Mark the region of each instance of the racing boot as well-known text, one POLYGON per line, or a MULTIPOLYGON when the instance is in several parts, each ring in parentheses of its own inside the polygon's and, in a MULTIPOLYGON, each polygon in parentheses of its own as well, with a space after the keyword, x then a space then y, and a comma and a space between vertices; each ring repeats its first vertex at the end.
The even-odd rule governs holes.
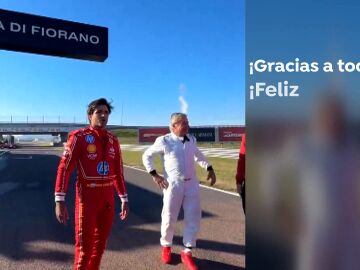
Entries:
POLYGON ((192 257, 192 253, 190 252, 181 251, 181 259, 183 263, 188 270, 198 270, 198 268, 195 264, 192 257))
POLYGON ((171 262, 171 247, 162 247, 162 253, 161 258, 164 264, 170 264, 171 262))

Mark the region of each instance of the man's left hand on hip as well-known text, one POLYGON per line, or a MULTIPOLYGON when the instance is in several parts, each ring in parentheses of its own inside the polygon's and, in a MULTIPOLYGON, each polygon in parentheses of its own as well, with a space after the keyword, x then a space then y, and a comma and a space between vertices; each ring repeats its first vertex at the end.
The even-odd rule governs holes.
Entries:
POLYGON ((208 173, 207 180, 209 181, 210 179, 210 186, 213 186, 216 182, 216 176, 214 170, 210 170, 208 173))

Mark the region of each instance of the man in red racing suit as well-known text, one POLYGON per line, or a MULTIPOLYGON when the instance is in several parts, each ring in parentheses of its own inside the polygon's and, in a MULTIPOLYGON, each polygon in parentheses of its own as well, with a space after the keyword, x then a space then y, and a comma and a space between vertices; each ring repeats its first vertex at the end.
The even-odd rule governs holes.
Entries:
POLYGON ((108 117, 111 111, 112 107, 105 99, 98 99, 89 104, 88 115, 90 123, 89 127, 71 132, 65 147, 58 169, 55 187, 56 217, 60 223, 66 224, 68 219, 68 212, 65 203, 65 197, 68 187, 70 175, 76 166, 77 168, 76 196, 75 207, 75 253, 74 270, 87 269, 99 269, 101 258, 106 246, 106 243, 110 233, 114 216, 114 186, 122 202, 122 211, 120 214, 120 219, 125 219, 128 214, 127 194, 124 181, 122 160, 120 146, 117 138, 105 129, 108 117))

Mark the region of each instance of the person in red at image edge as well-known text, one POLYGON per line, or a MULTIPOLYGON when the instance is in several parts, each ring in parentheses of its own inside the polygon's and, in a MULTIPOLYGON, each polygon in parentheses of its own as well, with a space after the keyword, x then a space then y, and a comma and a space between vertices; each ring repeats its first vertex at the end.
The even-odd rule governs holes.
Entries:
POLYGON ((241 196, 243 209, 245 215, 246 210, 245 203, 245 166, 246 146, 246 134, 243 134, 242 140, 240 148, 239 157, 237 167, 236 182, 237 186, 237 190, 240 196, 241 196))
POLYGON ((106 243, 110 233, 115 212, 114 197, 114 186, 121 200, 121 209, 120 218, 123 220, 127 218, 129 212, 127 194, 124 180, 122 160, 120 146, 117 137, 106 130, 107 121, 113 107, 106 99, 101 98, 90 102, 87 113, 90 124, 87 128, 76 130, 70 133, 58 168, 55 189, 55 200, 56 204, 55 211, 57 220, 62 224, 66 225, 69 218, 68 212, 65 202, 65 197, 68 187, 70 175, 76 166, 77 170, 76 194, 75 207, 75 253, 74 270, 91 269, 99 269, 101 258, 106 246, 106 243))

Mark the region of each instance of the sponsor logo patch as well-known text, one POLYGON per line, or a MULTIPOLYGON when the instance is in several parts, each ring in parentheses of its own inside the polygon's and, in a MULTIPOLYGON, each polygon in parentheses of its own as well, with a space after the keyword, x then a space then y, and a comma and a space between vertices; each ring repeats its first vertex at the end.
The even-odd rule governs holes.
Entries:
POLYGON ((109 149, 109 156, 112 158, 116 157, 115 156, 115 150, 113 146, 112 145, 109 149))
POLYGON ((89 152, 91 154, 96 153, 96 149, 97 151, 96 146, 97 145, 91 144, 90 143, 87 147, 88 154, 89 152))
POLYGON ((97 166, 97 171, 99 175, 108 175, 109 171, 109 166, 108 162, 104 161, 103 162, 99 162, 97 166))
POLYGON ((69 150, 65 149, 62 155, 62 156, 66 158, 70 156, 70 154, 69 150))
POLYGON ((91 160, 95 160, 97 157, 97 153, 93 153, 95 154, 88 154, 87 157, 91 160))
POLYGON ((95 139, 94 136, 89 134, 90 135, 86 135, 85 138, 86 142, 90 144, 94 143, 95 139))

